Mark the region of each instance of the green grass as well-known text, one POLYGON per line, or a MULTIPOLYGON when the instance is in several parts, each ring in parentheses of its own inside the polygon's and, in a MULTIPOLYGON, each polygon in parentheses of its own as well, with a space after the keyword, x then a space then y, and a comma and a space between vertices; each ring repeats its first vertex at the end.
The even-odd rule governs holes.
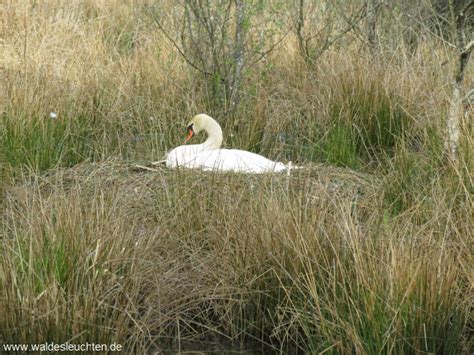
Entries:
MULTIPOLYGON (((303 65, 290 35, 263 62, 252 66, 242 84, 242 102, 231 118, 224 110, 221 79, 197 75, 174 50, 144 13, 146 9, 125 3, 96 5, 92 2, 65 9, 54 3, 22 13, 22 7, 8 7, 5 47, 5 100, 0 126, 0 343, 70 342, 122 343, 128 353, 176 349, 187 342, 210 343, 217 347, 253 346, 279 353, 470 353, 472 275, 471 220, 473 187, 472 128, 463 123, 458 162, 454 165, 443 158, 444 120, 449 102, 445 85, 452 79, 448 70, 432 73, 451 53, 429 37, 410 58, 392 47, 375 59, 363 53, 355 43, 330 49, 314 66, 303 65), (249 150, 286 162, 291 160, 304 168, 287 175, 218 174, 160 168, 155 172, 136 171, 133 164, 161 159, 167 150, 182 143, 190 116, 205 111, 222 122, 226 147, 249 150), (54 109, 60 114, 53 120, 46 113, 54 109)), ((164 15, 174 5, 163 1, 160 8, 164 15)))
POLYGON ((83 116, 69 118, 64 116, 58 119, 23 117, 4 117, 1 127, 0 138, 2 155, 1 160, 3 164, 13 168, 29 167, 38 171, 42 171, 61 166, 72 166, 82 161, 100 156, 100 140, 103 130, 93 120, 83 116))
POLYGON ((325 156, 325 160, 329 163, 338 166, 344 166, 354 168, 358 167, 360 164, 360 157, 357 151, 356 137, 352 133, 350 128, 336 123, 329 130, 326 137, 323 138, 323 146, 322 151, 325 156))
POLYGON ((330 117, 332 124, 327 140, 329 160, 335 163, 355 168, 357 160, 369 163, 373 160, 380 160, 383 155, 392 155, 397 145, 405 141, 409 132, 413 133, 410 119, 406 112, 402 110, 402 104, 396 94, 388 91, 376 76, 367 79, 357 78, 341 79, 341 83, 329 104, 330 117))

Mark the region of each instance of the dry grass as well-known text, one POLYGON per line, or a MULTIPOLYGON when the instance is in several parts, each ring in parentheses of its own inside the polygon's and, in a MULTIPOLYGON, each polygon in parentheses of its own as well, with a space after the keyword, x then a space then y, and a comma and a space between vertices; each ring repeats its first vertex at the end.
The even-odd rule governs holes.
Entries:
POLYGON ((256 341, 268 350, 346 353, 469 353, 472 348, 472 321, 473 149, 472 124, 464 122, 459 165, 448 165, 442 157, 443 120, 449 103, 451 59, 452 50, 430 37, 409 57, 402 48, 387 48, 378 59, 367 57, 354 42, 347 48, 332 48, 312 67, 303 64, 291 35, 263 62, 251 68, 245 82, 242 103, 232 122, 207 99, 202 78, 189 68, 159 31, 151 15, 175 11, 171 3, 98 1, 42 2, 39 6, 26 1, 1 3, 2 31, 0 145, 0 253, 0 343, 65 342, 123 343, 129 351, 149 351, 176 347, 186 340, 243 345, 256 341), (182 140, 182 127, 191 115, 204 110, 223 122, 227 146, 249 149, 276 159, 295 161, 307 167, 293 172, 291 177, 276 175, 254 176, 161 169, 155 173, 133 170, 134 162, 157 159, 182 140), (57 119, 49 118, 52 111, 59 113, 57 119))
MULTIPOLYGON (((3 286, 2 323, 3 342, 56 340, 66 341, 77 335, 76 341, 126 342, 130 348, 147 347, 155 341, 162 347, 167 337, 197 340, 218 334, 230 340, 256 337, 266 344, 291 344, 314 351, 355 349, 366 352, 381 350, 396 351, 406 348, 401 339, 420 349, 448 350, 459 346, 457 336, 467 321, 470 255, 466 250, 467 221, 459 226, 462 216, 454 218, 457 209, 449 208, 451 216, 438 209, 421 225, 412 220, 420 213, 421 207, 394 218, 380 214, 382 185, 373 178, 348 171, 320 166, 297 172, 293 177, 198 174, 186 171, 137 172, 119 160, 111 160, 98 164, 81 164, 72 169, 54 171, 45 176, 30 176, 26 183, 7 189, 4 213, 1 276, 3 286)), ((436 205, 448 207, 445 197, 433 193, 436 205)))

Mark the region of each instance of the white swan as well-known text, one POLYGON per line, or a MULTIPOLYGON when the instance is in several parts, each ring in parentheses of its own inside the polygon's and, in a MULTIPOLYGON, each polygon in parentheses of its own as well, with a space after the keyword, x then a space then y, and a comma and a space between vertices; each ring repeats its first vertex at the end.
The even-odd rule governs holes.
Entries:
POLYGON ((204 143, 195 145, 187 145, 179 146, 168 153, 166 157, 166 166, 173 168, 179 167, 192 168, 199 168, 206 171, 241 172, 250 173, 282 172, 291 169, 290 164, 288 167, 283 163, 270 160, 260 155, 248 151, 229 149, 220 149, 223 139, 221 126, 214 119, 205 114, 198 114, 192 118, 187 128, 188 132, 185 142, 188 142, 191 138, 202 130, 206 131, 208 135, 207 139, 204 143))

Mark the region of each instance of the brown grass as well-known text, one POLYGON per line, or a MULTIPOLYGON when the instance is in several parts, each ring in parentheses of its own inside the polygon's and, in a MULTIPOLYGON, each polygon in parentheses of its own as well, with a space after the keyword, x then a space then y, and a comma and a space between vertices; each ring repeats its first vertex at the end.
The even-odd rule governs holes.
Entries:
MULTIPOLYGON (((464 122, 459 164, 455 166, 443 162, 444 119, 449 102, 453 50, 433 37, 423 41, 414 55, 408 55, 403 47, 385 47, 379 58, 368 57, 354 37, 349 45, 331 48, 315 65, 307 66, 299 56, 295 40, 290 34, 266 59, 250 69, 245 82, 242 103, 232 121, 208 100, 204 79, 189 67, 155 25, 152 16, 163 14, 171 29, 175 8, 171 2, 86 1, 56 2, 5 1, 1 4, 2 34, 0 125, 0 254, 0 343, 80 342, 123 343, 130 353, 180 348, 185 341, 242 347, 260 346, 277 352, 392 353, 469 353, 472 348, 472 237, 473 135, 469 121, 464 122), (182 127, 193 114, 206 111, 223 123, 227 146, 253 150, 275 159, 295 161, 306 168, 287 175, 254 176, 160 169, 156 173, 133 170, 134 163, 160 159, 167 150, 182 142, 182 127), (48 116, 51 111, 59 113, 55 121, 48 116)), ((394 44, 399 29, 393 28, 394 44)))

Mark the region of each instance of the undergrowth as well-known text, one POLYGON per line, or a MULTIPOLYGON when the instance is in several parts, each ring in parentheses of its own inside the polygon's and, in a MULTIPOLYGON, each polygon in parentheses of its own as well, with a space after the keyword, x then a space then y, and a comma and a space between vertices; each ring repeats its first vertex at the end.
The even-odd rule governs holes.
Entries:
POLYGON ((435 40, 427 39, 410 57, 398 48, 375 58, 350 44, 328 50, 317 63, 303 63, 290 35, 261 62, 250 67, 242 84, 242 101, 232 116, 208 99, 207 84, 176 52, 140 5, 79 2, 67 8, 54 1, 42 5, 3 5, 7 25, 5 29, 0 134, 0 343, 87 342, 125 344, 127 351, 143 352, 179 348, 185 340, 244 346, 257 343, 267 351, 321 353, 471 353, 472 250, 473 138, 469 121, 462 124, 458 163, 448 162, 443 155, 444 121, 449 103, 446 88, 451 79, 449 72, 438 70, 452 53, 435 40), (223 126, 226 147, 250 150, 276 160, 289 161, 304 167, 287 175, 252 176, 160 169, 155 172, 133 171, 133 164, 162 159, 167 150, 182 143, 189 118, 202 111, 214 116, 223 126))

